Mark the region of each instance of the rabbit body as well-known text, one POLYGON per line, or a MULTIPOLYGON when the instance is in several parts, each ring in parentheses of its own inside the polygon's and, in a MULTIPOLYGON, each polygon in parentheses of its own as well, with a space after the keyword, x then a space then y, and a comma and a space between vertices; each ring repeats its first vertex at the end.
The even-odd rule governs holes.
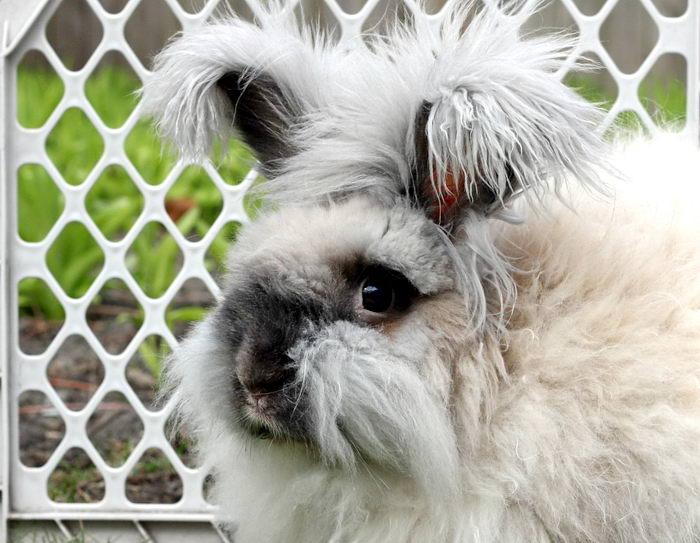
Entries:
POLYGON ((698 147, 672 134, 605 147, 594 128, 603 115, 552 77, 570 50, 555 38, 520 40, 513 32, 529 14, 503 19, 487 11, 466 28, 459 8, 444 23, 440 42, 427 30, 400 30, 370 51, 308 46, 310 36, 267 14, 258 28, 238 20, 206 28, 171 44, 159 58, 145 94, 147 108, 159 116, 162 131, 193 157, 202 156, 212 134, 236 129, 256 152, 279 206, 247 225, 235 241, 220 303, 174 352, 166 376, 182 418, 196 435, 204 465, 214 473, 213 495, 221 522, 235 531, 236 542, 618 542, 697 541, 700 536, 700 183, 698 147), (312 65, 327 76, 310 85, 298 74, 312 65))
MULTIPOLYGON (((451 421, 427 420, 426 441, 437 435, 435 464, 417 465, 426 481, 419 483, 370 462, 349 472, 320 462, 305 446, 250 439, 226 428, 226 406, 215 402, 218 387, 226 389, 231 356, 212 319, 203 323, 181 347, 173 370, 182 374, 180 388, 197 416, 205 458, 216 467, 216 495, 225 519, 237 525, 237 541, 617 541, 694 541, 698 534, 700 469, 700 345, 699 218, 695 208, 700 189, 695 172, 700 171, 700 151, 669 134, 653 141, 628 143, 619 152, 614 164, 631 175, 628 182, 618 182, 615 198, 607 200, 582 192, 572 197, 568 208, 553 197, 545 212, 531 213, 524 225, 498 225, 492 233, 505 255, 518 265, 517 296, 504 345, 493 349, 477 344, 463 324, 463 299, 451 293, 391 332, 398 338, 404 333, 409 350, 420 350, 422 341, 438 346, 421 361, 422 378, 442 395, 451 421), (455 439, 456 459, 450 457, 440 439, 455 439), (663 178, 666 189, 659 194, 658 181, 663 178)), ((246 254, 264 253, 274 260, 272 245, 281 246, 285 269, 300 269, 293 260, 314 258, 346 254, 347 231, 333 232, 333 225, 367 225, 371 203, 359 200, 314 216, 315 210, 298 210, 262 220, 266 228, 240 240, 231 268, 245 270, 246 254), (302 221, 308 230, 323 229, 326 237, 308 240, 308 231, 277 228, 302 221)), ((407 399, 406 409, 419 409, 419 396, 407 399)))

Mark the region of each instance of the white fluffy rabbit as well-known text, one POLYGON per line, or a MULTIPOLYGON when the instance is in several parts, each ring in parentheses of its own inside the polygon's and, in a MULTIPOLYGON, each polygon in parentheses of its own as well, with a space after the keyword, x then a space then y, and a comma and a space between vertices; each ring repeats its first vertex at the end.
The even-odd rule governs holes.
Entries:
POLYGON ((667 542, 700 541, 700 153, 674 136, 608 149, 597 136, 601 113, 554 77, 573 45, 566 37, 521 37, 518 30, 529 10, 506 16, 488 7, 467 20, 472 4, 451 9, 437 33, 423 23, 395 27, 387 38, 370 39, 368 48, 355 43, 330 44, 275 6, 254 25, 233 17, 201 27, 172 42, 157 58, 155 73, 145 86, 146 108, 158 117, 160 129, 190 158, 203 158, 215 137, 237 133, 256 151, 274 207, 244 229, 234 246, 222 301, 179 347, 169 362, 168 378, 182 417, 195 429, 204 461, 215 469, 215 494, 222 522, 236 528, 236 542, 667 542))

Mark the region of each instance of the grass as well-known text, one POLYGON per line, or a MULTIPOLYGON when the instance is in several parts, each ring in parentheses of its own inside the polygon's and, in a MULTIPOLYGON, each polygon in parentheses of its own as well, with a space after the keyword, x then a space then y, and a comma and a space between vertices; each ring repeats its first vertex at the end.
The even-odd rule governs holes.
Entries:
MULTIPOLYGON (((639 94, 640 100, 650 114, 653 120, 660 126, 673 125, 685 119, 687 107, 687 102, 685 84, 678 80, 661 81, 653 80, 640 85, 639 94)), ((591 77, 574 74, 566 78, 565 82, 587 100, 597 104, 609 111, 613 106, 615 97, 591 77)), ((631 129, 644 129, 641 120, 635 112, 623 111, 617 116, 615 128, 626 130, 631 129)))
MULTIPOLYGON (((88 213, 104 237, 111 241, 122 240, 144 208, 143 196, 122 166, 110 164, 99 176, 85 200, 88 213)), ((83 183, 104 150, 103 139, 82 110, 73 107, 65 112, 47 138, 46 152, 67 183, 77 185, 83 183)), ((186 239, 196 241, 204 236, 222 209, 222 196, 202 167, 190 166, 185 169, 168 192, 165 203, 168 213, 186 239)), ((47 254, 47 265, 68 296, 79 297, 86 292, 104 263, 103 251, 81 223, 70 223, 55 240, 47 254)), ((179 246, 160 223, 152 222, 144 227, 128 251, 126 265, 147 296, 158 297, 165 292, 182 265, 179 246)), ((62 194, 44 168, 36 164, 25 164, 18 171, 18 233, 24 241, 37 242, 43 240, 63 210, 64 204, 62 194)), ((128 119, 136 104, 135 92, 141 83, 131 71, 117 66, 105 66, 89 78, 85 88, 86 96, 107 127, 118 128, 128 119)), ((24 127, 40 127, 46 122, 64 92, 60 78, 49 70, 34 66, 21 66, 18 75, 18 120, 24 127)), ((125 140, 125 154, 148 184, 161 184, 177 161, 173 153, 162 146, 149 119, 140 119, 125 140)), ((686 105, 682 83, 656 83, 642 87, 640 96, 660 122, 676 121, 684 117, 686 105)), ((64 319, 63 309, 42 280, 25 279, 19 287, 20 315, 55 321, 64 319)), ((252 165, 251 155, 243 145, 234 141, 215 149, 214 163, 225 181, 231 184, 239 183, 252 165)), ((212 273, 222 268, 231 239, 235 238, 239 225, 232 223, 225 226, 210 246, 205 261, 212 273)), ((573 76, 566 80, 586 98, 610 109, 613 99, 601 86, 579 76, 573 76)), ((168 311, 165 319, 171 327, 177 323, 201 319, 203 308, 195 306, 179 306, 168 311)), ((160 369, 158 347, 145 342, 140 353, 155 375, 160 369)), ((627 112, 620 117, 619 126, 629 128, 638 126, 637 115, 627 112)), ((246 200, 246 208, 253 215, 260 202, 246 200)))

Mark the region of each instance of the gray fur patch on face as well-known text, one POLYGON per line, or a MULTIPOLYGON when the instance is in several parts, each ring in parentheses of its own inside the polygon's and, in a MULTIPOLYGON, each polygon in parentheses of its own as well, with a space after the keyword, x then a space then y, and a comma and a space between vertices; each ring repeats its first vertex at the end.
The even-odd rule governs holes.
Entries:
POLYGON ((367 247, 366 256, 370 261, 381 263, 387 267, 399 271, 411 281, 421 294, 432 295, 441 291, 454 288, 454 273, 450 259, 442 238, 437 234, 437 225, 425 219, 424 215, 408 207, 394 207, 387 215, 386 229, 382 236, 367 247))

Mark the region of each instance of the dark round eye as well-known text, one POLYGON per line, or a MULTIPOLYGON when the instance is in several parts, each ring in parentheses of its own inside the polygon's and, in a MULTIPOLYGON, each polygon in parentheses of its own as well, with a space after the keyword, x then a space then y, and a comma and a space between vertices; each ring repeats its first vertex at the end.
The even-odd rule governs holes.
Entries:
POLYGON ((371 312, 380 313, 384 312, 391 308, 394 300, 395 293, 392 286, 385 278, 379 277, 368 277, 365 281, 362 288, 362 302, 363 308, 371 312))
POLYGON ((363 309, 373 313, 385 313, 391 310, 403 311, 409 306, 411 301, 417 294, 415 287, 400 273, 380 266, 370 267, 366 272, 361 291, 363 309))

